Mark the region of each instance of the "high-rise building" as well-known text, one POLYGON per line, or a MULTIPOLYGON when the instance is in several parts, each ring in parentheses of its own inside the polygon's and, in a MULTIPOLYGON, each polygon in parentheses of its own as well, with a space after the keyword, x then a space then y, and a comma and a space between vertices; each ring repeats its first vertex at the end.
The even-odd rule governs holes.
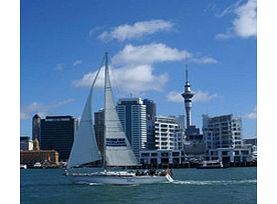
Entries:
POLYGON ((157 149, 155 147, 155 126, 156 108, 156 104, 153 100, 145 99, 144 98, 143 103, 146 107, 146 111, 147 129, 147 142, 146 149, 151 150, 157 149))
POLYGON ((118 101, 116 109, 124 131, 125 131, 127 137, 137 158, 139 158, 139 151, 142 150, 146 149, 147 137, 147 132, 146 111, 146 107, 143 103, 142 99, 140 98, 123 98, 118 101))
POLYGON ((206 149, 225 148, 240 148, 242 144, 241 135, 241 130, 242 126, 241 119, 240 117, 236 117, 231 114, 227 115, 225 115, 213 117, 209 117, 208 115, 203 115, 203 130, 204 138, 206 146, 206 149))
POLYGON ((170 150, 177 149, 179 138, 176 138, 181 136, 183 135, 178 134, 180 130, 176 117, 170 116, 157 116, 155 122, 155 145, 156 149, 161 150, 170 150))
POLYGON ((145 99, 143 101, 144 106, 145 104, 146 106, 146 114, 147 120, 150 120, 155 121, 156 113, 156 104, 153 100, 145 99))
POLYGON ((41 134, 40 149, 43 150, 54 150, 58 151, 60 160, 63 161, 67 161, 69 157, 74 138, 75 130, 75 119, 71 116, 46 116, 46 118, 45 119, 41 119, 41 134))
POLYGON ((37 114, 35 114, 32 119, 32 140, 35 140, 36 137, 40 142, 41 133, 40 131, 41 129, 41 119, 39 115, 37 114))
POLYGON ((104 147, 104 130, 105 126, 104 121, 104 109, 102 109, 97 112, 94 113, 94 128, 96 137, 96 141, 100 152, 101 152, 101 155, 103 155, 104 147))

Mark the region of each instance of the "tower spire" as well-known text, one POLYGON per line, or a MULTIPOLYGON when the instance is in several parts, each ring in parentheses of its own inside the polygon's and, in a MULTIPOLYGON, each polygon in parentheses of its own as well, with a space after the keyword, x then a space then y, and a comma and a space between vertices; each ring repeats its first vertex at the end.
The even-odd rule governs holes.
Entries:
POLYGON ((186 62, 185 67, 186 79, 186 83, 190 82, 188 80, 188 66, 186 62))
POLYGON ((182 95, 184 99, 185 106, 186 118, 186 126, 187 128, 191 126, 191 115, 192 103, 192 99, 194 95, 194 94, 191 90, 191 86, 189 82, 188 73, 188 66, 186 61, 185 67, 185 71, 186 75, 185 77, 186 79, 184 87, 184 91, 182 95))

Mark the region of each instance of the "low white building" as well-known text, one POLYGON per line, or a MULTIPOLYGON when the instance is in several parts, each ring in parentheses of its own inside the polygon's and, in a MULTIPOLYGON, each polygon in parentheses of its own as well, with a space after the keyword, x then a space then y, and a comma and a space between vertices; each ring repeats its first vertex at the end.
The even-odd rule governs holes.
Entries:
POLYGON ((183 160, 182 158, 184 158, 183 152, 180 150, 146 150, 140 152, 140 163, 143 164, 152 164, 156 165, 163 164, 181 164, 183 160))
POLYGON ((218 160, 224 162, 222 163, 237 162, 248 162, 252 160, 252 153, 251 148, 247 147, 244 147, 240 148, 235 148, 237 149, 231 148, 222 148, 210 149, 208 150, 208 154, 206 160, 218 160))

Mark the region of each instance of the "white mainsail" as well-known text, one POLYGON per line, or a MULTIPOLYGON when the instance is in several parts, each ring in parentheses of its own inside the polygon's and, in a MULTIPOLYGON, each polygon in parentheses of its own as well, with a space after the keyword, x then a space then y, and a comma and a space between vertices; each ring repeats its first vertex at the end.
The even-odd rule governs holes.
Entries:
POLYGON ((124 132, 113 102, 113 97, 111 85, 109 75, 107 53, 106 53, 105 76, 105 105, 104 109, 105 127, 105 150, 106 166, 134 166, 138 165, 136 158, 132 150, 129 142, 124 132))
POLYGON ((80 165, 95 161, 100 160, 100 156, 96 141, 94 129, 92 125, 93 125, 92 113, 91 102, 93 89, 97 78, 101 69, 102 68, 100 68, 97 73, 94 80, 87 99, 85 107, 82 114, 80 124, 75 137, 74 140, 69 159, 68 163, 67 168, 69 168, 80 165))

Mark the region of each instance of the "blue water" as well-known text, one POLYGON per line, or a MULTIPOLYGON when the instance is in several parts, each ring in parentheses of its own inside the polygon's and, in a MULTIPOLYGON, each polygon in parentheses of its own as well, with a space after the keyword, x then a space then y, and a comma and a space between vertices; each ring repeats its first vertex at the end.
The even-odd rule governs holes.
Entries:
POLYGON ((120 204, 118 203, 131 204, 187 204, 230 204, 235 203, 250 204, 257 203, 257 181, 256 179, 257 169, 253 167, 247 168, 208 169, 173 169, 175 182, 171 183, 131 186, 90 185, 85 184, 81 185, 72 184, 67 177, 62 175, 63 169, 21 169, 20 188, 21 191, 20 196, 21 204, 27 203, 48 204, 59 204, 63 203, 70 204, 95 204, 99 203, 104 204, 120 204))

